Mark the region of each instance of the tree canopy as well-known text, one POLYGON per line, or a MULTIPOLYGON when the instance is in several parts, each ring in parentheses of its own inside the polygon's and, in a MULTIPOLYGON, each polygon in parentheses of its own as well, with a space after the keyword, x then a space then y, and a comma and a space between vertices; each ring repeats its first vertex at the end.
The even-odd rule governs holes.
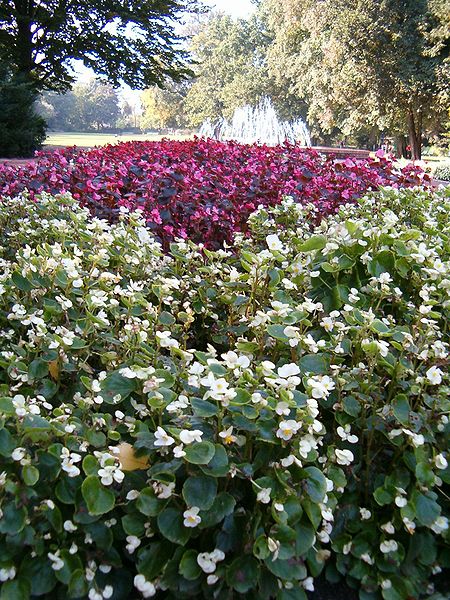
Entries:
POLYGON ((268 52, 269 70, 280 85, 284 85, 308 103, 309 122, 317 129, 330 133, 337 129, 346 134, 364 131, 369 132, 371 128, 397 135, 407 130, 414 157, 419 158, 423 126, 446 108, 449 102, 449 60, 450 38, 448 0, 321 0, 286 0, 282 3, 272 0, 262 0, 275 38, 268 52))
POLYGON ((198 0, 0 0, 0 58, 7 62, 14 73, 20 74, 32 82, 38 90, 52 90, 60 92, 69 89, 75 79, 70 67, 70 60, 80 59, 97 74, 116 86, 124 82, 135 89, 142 89, 154 84, 161 85, 166 77, 177 80, 189 74, 188 54, 181 44, 181 38, 175 31, 175 24, 185 13, 200 10, 198 0))

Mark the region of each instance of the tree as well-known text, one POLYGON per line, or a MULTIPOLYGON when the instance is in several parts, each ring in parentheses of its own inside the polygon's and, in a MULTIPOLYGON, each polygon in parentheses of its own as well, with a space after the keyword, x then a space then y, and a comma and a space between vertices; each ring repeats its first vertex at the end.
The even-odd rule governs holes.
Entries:
POLYGON ((199 32, 193 39, 191 45, 192 52, 197 61, 196 78, 187 95, 186 104, 186 111, 191 125, 198 126, 206 119, 215 120, 221 117, 231 117, 237 107, 247 104, 256 104, 260 98, 268 93, 268 75, 265 61, 266 41, 255 20, 234 19, 223 14, 213 14, 205 24, 200 25, 199 32))
POLYGON ((393 135, 401 136, 408 131, 413 157, 420 158, 422 131, 448 104, 449 48, 448 0, 321 0, 285 0, 282 4, 271 0, 264 0, 263 4, 270 12, 275 41, 269 52, 269 65, 279 84, 288 85, 292 92, 307 100, 309 120, 320 130, 330 132, 337 129, 347 134, 387 131, 393 135))
POLYGON ((110 85, 94 80, 92 80, 86 83, 78 84, 73 88, 73 92, 77 100, 77 111, 81 130, 90 130, 94 129, 99 130, 107 128, 114 128, 120 113, 117 91, 110 85))
POLYGON ((161 89, 155 86, 141 93, 141 100, 143 112, 140 118, 140 125, 142 129, 152 129, 177 128, 186 126, 186 117, 184 111, 184 105, 188 88, 185 84, 167 84, 165 89, 161 89))
POLYGON ((39 106, 40 113, 45 117, 50 128, 62 131, 89 131, 115 127, 120 114, 119 104, 117 91, 109 85, 93 79, 85 83, 77 83, 72 90, 64 94, 58 94, 54 92, 47 92, 43 94, 39 106))
POLYGON ((181 39, 175 32, 175 23, 185 13, 199 10, 198 0, 2 0, 0 4, 0 56, 14 66, 15 71, 35 83, 37 90, 67 91, 75 79, 70 70, 70 60, 80 59, 98 75, 103 77, 115 86, 123 82, 136 89, 142 89, 154 84, 161 85, 166 77, 177 79, 183 78, 190 73, 187 64, 188 54, 181 46, 181 39))
POLYGON ((7 64, 0 62, 0 156, 7 157, 22 157, 31 156, 35 150, 39 148, 45 138, 45 121, 35 111, 34 107, 37 96, 31 85, 18 76, 13 74, 7 64))

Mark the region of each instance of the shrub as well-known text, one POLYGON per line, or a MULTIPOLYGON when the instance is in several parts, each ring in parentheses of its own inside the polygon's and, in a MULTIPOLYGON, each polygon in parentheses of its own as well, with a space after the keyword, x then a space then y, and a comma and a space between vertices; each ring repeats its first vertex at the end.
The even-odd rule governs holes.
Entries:
POLYGON ((31 86, 16 76, 10 74, 4 64, 0 63, 0 157, 28 157, 41 147, 46 135, 45 131, 46 127, 45 121, 35 113, 34 105, 38 95, 33 90, 31 86))
POLYGON ((37 163, 21 167, 0 166, 0 195, 14 195, 28 188, 31 196, 40 191, 55 193, 69 191, 98 216, 114 220, 121 206, 143 209, 147 226, 158 236, 165 246, 176 237, 191 239, 213 248, 221 247, 223 241, 231 242, 235 231, 245 230, 248 217, 260 205, 270 206, 279 203, 285 194, 289 194, 301 203, 313 202, 322 214, 333 212, 343 203, 354 201, 369 189, 385 185, 416 185, 423 179, 430 179, 417 167, 409 165, 398 171, 390 160, 381 154, 373 159, 338 162, 297 146, 248 146, 211 140, 175 141, 166 140, 161 142, 130 142, 84 151, 69 149, 42 155, 37 163))
POLYGON ((450 181, 450 163, 442 163, 436 168, 434 174, 434 178, 437 179, 444 181, 450 181))
POLYGON ((139 213, 123 214, 116 225, 91 217, 67 196, 6 199, 0 209, 2 272, 0 280, 0 457, 1 598, 115 598, 144 597, 302 599, 320 573, 359 588, 361 600, 418 598, 429 593, 433 574, 448 565, 448 496, 443 489, 450 479, 447 457, 449 390, 448 386, 450 261, 449 191, 384 189, 314 226, 316 208, 286 201, 276 208, 262 209, 250 218, 250 237, 238 236, 236 253, 204 250, 190 242, 173 243, 167 255, 151 238, 139 213))

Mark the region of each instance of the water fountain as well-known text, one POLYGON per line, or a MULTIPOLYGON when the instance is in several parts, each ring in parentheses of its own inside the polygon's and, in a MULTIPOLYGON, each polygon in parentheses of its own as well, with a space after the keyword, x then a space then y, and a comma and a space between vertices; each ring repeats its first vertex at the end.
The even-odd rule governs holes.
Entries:
POLYGON ((270 98, 264 98, 256 108, 247 105, 235 110, 231 121, 222 118, 216 122, 204 121, 199 133, 201 137, 223 140, 234 140, 238 142, 247 144, 258 143, 264 143, 268 145, 276 145, 287 141, 292 143, 297 142, 305 146, 311 146, 311 141, 309 132, 302 118, 291 122, 279 120, 270 98))

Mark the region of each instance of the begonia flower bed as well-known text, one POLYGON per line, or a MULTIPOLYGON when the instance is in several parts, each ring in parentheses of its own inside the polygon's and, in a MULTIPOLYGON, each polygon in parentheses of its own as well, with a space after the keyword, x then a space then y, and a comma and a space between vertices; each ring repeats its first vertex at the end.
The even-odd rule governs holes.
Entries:
POLYGON ((295 145, 273 147, 196 139, 187 141, 129 142, 86 150, 72 148, 40 153, 37 161, 24 166, 0 165, 0 195, 13 196, 27 188, 32 195, 44 191, 55 193, 68 191, 84 205, 88 206, 98 215, 113 220, 121 207, 143 210, 148 227, 165 243, 175 238, 188 238, 216 248, 224 241, 230 242, 234 232, 244 230, 249 215, 261 205, 277 205, 286 194, 303 204, 314 203, 322 215, 334 212, 341 204, 357 199, 370 188, 391 185, 395 187, 416 185, 428 177, 419 167, 408 166, 399 171, 381 152, 371 159, 337 161, 330 157, 325 158, 316 151, 295 145))

